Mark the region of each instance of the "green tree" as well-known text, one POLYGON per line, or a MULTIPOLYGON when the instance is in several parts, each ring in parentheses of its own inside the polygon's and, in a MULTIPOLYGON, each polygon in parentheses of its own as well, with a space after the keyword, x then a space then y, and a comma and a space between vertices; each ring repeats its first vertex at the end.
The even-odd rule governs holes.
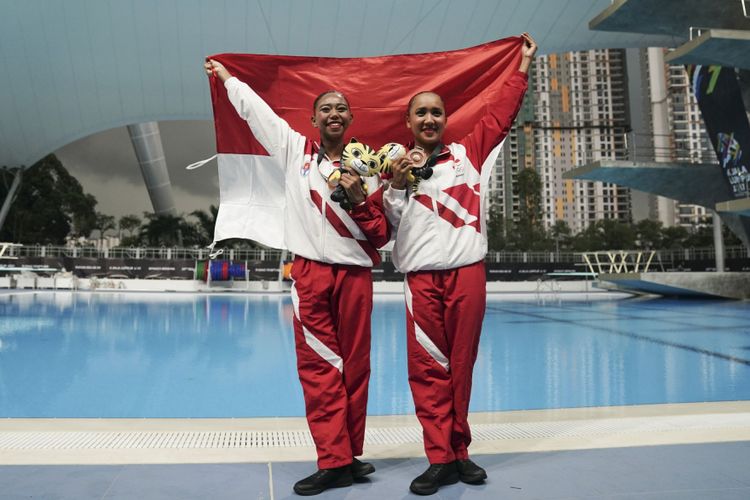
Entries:
POLYGON ((140 229, 141 224, 141 220, 138 216, 131 214, 120 217, 118 221, 118 226, 120 242, 120 246, 131 246, 136 245, 139 243, 136 231, 140 229), (123 236, 123 232, 127 232, 128 236, 123 236))
POLYGON ((554 244, 554 249, 556 252, 569 250, 571 247, 572 231, 566 221, 562 220, 557 220, 551 227, 548 232, 550 240, 550 242, 554 244))
POLYGON ((488 243, 489 250, 494 251, 498 251, 505 250, 507 245, 505 234, 505 222, 502 213, 500 203, 498 199, 493 199, 490 206, 489 213, 489 217, 487 225, 488 243))
POLYGON ((637 247, 641 249, 646 249, 650 250, 662 248, 663 240, 663 225, 661 221, 645 219, 638 222, 635 228, 637 235, 637 247))
MULTIPOLYGON (((96 216, 95 207, 97 202, 94 196, 85 193, 79 182, 71 176, 56 156, 51 153, 25 171, 22 183, 0 234, 0 240, 17 242, 27 244, 64 244, 67 236, 89 236, 96 225, 96 216)), ((12 178, 9 173, 0 171, 0 199, 4 199, 8 192, 12 178)))
POLYGON ((541 191, 542 187, 541 178, 534 168, 523 168, 517 177, 517 191, 519 198, 519 220, 522 225, 527 225, 530 227, 536 227, 541 224, 542 208, 542 195, 541 191))
POLYGON ((573 250, 578 251, 626 250, 635 248, 636 235, 636 231, 632 224, 623 223, 610 219, 603 220, 599 220, 591 224, 573 238, 573 250))
POLYGON ((179 227, 179 233, 182 239, 181 245, 187 247, 198 247, 207 246, 212 240, 212 235, 207 239, 206 235, 200 224, 192 223, 184 218, 180 218, 179 227))
POLYGON ((201 210, 196 210, 190 213, 190 215, 197 219, 197 230, 201 239, 199 245, 209 245, 213 240, 216 221, 218 214, 218 207, 211 205, 208 212, 201 210))
POLYGON ((636 248, 636 239, 637 235, 636 230, 632 224, 620 222, 610 219, 599 220, 598 223, 602 229, 605 245, 609 249, 616 249, 629 250, 636 248))
POLYGON ((141 220, 138 216, 131 214, 120 217, 118 221, 118 228, 120 232, 124 231, 128 232, 130 236, 133 236, 136 230, 140 228, 141 224, 141 220))
POLYGON ((544 250, 548 249, 550 245, 541 222, 542 216, 542 208, 541 179, 534 168, 523 168, 517 177, 516 188, 519 199, 519 221, 515 223, 512 232, 507 225, 505 233, 508 241, 508 246, 513 249, 521 251, 544 250))
POLYGON ((99 212, 95 212, 95 219, 94 228, 98 230, 100 234, 99 237, 103 238, 106 231, 116 228, 115 217, 113 216, 103 214, 99 212))
MULTIPOLYGON (((676 237, 681 237, 681 243, 678 247, 693 248, 714 247, 713 225, 700 226, 689 231, 683 227, 668 228, 680 232, 676 237)), ((728 228, 726 224, 722 224, 722 237, 725 246, 738 246, 743 245, 742 240, 732 231, 728 228)))
MULTIPOLYGON (((675 249, 684 248, 688 243, 690 237, 690 233, 685 227, 679 226, 675 226, 671 227, 662 228, 661 235, 661 242, 660 249, 675 249)), ((705 240, 708 246, 713 246, 713 238, 711 233, 708 240, 705 240)), ((702 237, 698 239, 703 239, 702 237)))
POLYGON ((594 251, 604 250, 605 246, 603 241, 603 237, 596 224, 592 223, 587 226, 586 228, 574 235, 571 241, 572 249, 577 252, 594 251))
POLYGON ((141 229, 139 240, 141 244, 154 247, 159 246, 175 246, 181 244, 181 231, 184 221, 182 217, 168 214, 163 214, 159 215, 152 213, 143 213, 146 220, 141 229))

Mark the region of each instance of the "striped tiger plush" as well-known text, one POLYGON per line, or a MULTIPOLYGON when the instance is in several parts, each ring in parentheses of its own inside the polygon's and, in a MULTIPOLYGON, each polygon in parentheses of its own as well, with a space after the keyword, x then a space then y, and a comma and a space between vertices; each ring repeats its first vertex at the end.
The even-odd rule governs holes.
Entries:
POLYGON ((391 142, 384 145, 378 150, 377 155, 380 165, 381 174, 392 174, 393 163, 400 159, 407 154, 404 146, 400 144, 391 142))
POLYGON ((344 166, 351 168, 361 176, 371 176, 380 172, 381 166, 374 151, 370 146, 358 142, 353 138, 344 148, 341 159, 344 166))
MULTIPOLYGON (((355 172, 361 176, 371 176, 380 173, 381 166, 377 156, 372 148, 352 138, 348 144, 344 147, 341 158, 341 162, 344 167, 350 168, 355 172)), ((342 168, 338 168, 328 179, 329 184, 336 186, 331 194, 331 199, 340 204, 341 207, 347 210, 352 208, 351 203, 348 198, 344 189, 338 182, 341 176, 346 170, 342 168)), ((363 181, 362 186, 365 193, 367 192, 367 186, 363 181)))
POLYGON ((403 145, 396 143, 387 143, 381 147, 377 154, 381 167, 381 175, 385 174, 385 177, 390 177, 392 173, 393 164, 406 155, 413 165, 407 176, 407 182, 412 186, 412 190, 416 191, 420 179, 428 179, 432 174, 432 167, 426 164, 428 160, 427 156, 422 148, 417 146, 407 152, 403 145))

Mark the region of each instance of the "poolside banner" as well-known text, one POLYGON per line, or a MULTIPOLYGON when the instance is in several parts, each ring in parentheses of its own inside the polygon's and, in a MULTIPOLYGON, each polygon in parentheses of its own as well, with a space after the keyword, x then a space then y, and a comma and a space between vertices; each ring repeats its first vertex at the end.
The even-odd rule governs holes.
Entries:
MULTIPOLYGON (((443 52, 363 58, 336 58, 235 54, 220 54, 209 57, 222 63, 230 73, 251 86, 290 126, 301 134, 317 138, 317 131, 310 123, 313 101, 320 94, 331 89, 341 90, 348 98, 355 118, 347 134, 375 147, 391 141, 406 143, 413 138, 404 123, 408 100, 419 91, 432 90, 443 96, 451 120, 445 139, 449 142, 466 136, 484 113, 487 105, 496 101, 501 87, 516 72, 521 60, 522 37, 512 37, 465 49, 443 52)), ((275 248, 283 248, 284 180, 279 177, 251 175, 253 171, 266 172, 277 169, 263 168, 265 162, 274 161, 256 140, 228 100, 226 91, 218 78, 210 78, 219 167, 220 205, 213 241, 235 238, 250 239, 275 248), (250 206, 263 206, 263 214, 249 213, 250 206)))
MULTIPOLYGON (((13 272, 13 267, 26 268, 35 266, 65 270, 78 278, 94 278, 105 280, 98 283, 98 288, 109 287, 119 288, 122 279, 195 279, 199 271, 205 270, 200 261, 184 259, 175 260, 161 259, 116 259, 72 257, 20 257, 4 270, 10 275, 19 274, 13 272)), ((563 273, 574 273, 582 270, 577 263, 559 263, 485 262, 487 281, 536 281, 543 278, 550 273, 557 273, 556 279, 564 279, 563 273)), ((278 279, 279 265, 278 260, 250 260, 241 262, 246 266, 248 280, 253 281, 274 281, 278 279)), ((665 263, 666 271, 712 272, 716 270, 714 259, 694 260, 684 259, 665 263)), ((392 262, 383 262, 373 268, 374 281, 386 281, 403 282, 405 276, 396 270, 392 262)), ((726 270, 737 272, 750 272, 750 257, 734 258, 729 257, 725 262, 726 270)), ((58 271, 41 270, 35 272, 38 277, 57 275, 58 271)), ((213 260, 214 263, 223 264, 223 260, 213 260)), ((244 277, 231 277, 235 280, 244 280, 244 277)))
POLYGON ((750 185, 750 124, 734 68, 718 66, 694 66, 688 65, 687 70, 692 82, 692 88, 702 114, 706 128, 723 172, 735 198, 748 196, 750 185))

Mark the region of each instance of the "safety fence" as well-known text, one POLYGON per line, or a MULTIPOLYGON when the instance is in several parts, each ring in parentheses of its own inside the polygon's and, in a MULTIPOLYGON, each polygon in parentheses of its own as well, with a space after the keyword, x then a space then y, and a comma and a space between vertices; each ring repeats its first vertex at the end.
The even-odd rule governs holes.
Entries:
MULTIPOLYGON (((206 260, 211 258, 212 251, 207 248, 154 247, 119 247, 99 249, 92 246, 74 247, 43 245, 22 245, 11 243, 0 243, 0 260, 23 257, 38 258, 53 257, 140 260, 206 260)), ((584 263, 583 252, 566 252, 544 251, 531 252, 509 251, 489 251, 484 261, 490 263, 584 263)), ((234 261, 278 261, 282 259, 283 251, 275 249, 243 248, 238 249, 226 248, 218 258, 234 261)), ((654 260, 663 262, 714 259, 715 254, 713 246, 704 248, 685 248, 666 250, 656 250, 654 260)), ((725 248, 724 256, 728 259, 750 258, 750 249, 743 246, 731 246, 725 248)), ((380 251, 382 261, 390 262, 390 251, 380 251)))
MULTIPOLYGON (((214 260, 207 249, 163 248, 127 248, 103 250, 47 246, 21 246, 0 243, 0 276, 13 273, 30 272, 51 275, 62 272, 69 273, 79 278, 162 279, 199 279, 204 281, 247 280, 276 280, 289 278, 292 255, 277 250, 259 249, 228 249, 214 260)), ((568 274, 573 277, 587 273, 592 277, 601 272, 611 272, 611 266, 624 272, 665 271, 715 271, 715 262, 713 248, 661 251, 617 251, 578 253, 564 252, 489 252, 485 260, 487 279, 494 281, 521 281, 536 280, 550 275, 558 277, 568 274)), ((725 253, 725 270, 730 271, 750 271, 750 252, 744 247, 727 247, 725 253)), ((384 261, 373 269, 374 279, 384 281, 400 281, 404 276, 395 269, 388 252, 381 252, 384 261)))

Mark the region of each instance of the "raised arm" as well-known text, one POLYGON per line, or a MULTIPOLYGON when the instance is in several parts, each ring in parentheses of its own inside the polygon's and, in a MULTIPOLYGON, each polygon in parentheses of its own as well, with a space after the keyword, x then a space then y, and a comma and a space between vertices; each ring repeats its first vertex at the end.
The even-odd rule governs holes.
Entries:
POLYGON ((222 82, 227 91, 228 98, 242 119, 246 121, 255 137, 266 149, 271 155, 279 158, 286 165, 285 153, 289 151, 288 145, 293 141, 298 141, 302 136, 292 129, 285 120, 278 116, 258 94, 248 85, 232 75, 221 63, 215 60, 209 59, 204 62, 205 71, 210 78, 217 78, 222 82))
POLYGON ((527 32, 522 35, 524 42, 522 50, 522 59, 517 72, 512 75, 505 83, 502 88, 497 102, 487 105, 487 112, 475 126, 472 132, 459 142, 465 146, 469 157, 476 167, 480 168, 487 156, 507 135, 520 109, 528 84, 528 71, 537 49, 536 43, 527 32))
POLYGON ((222 64, 215 60, 207 59, 204 64, 204 68, 208 76, 210 77, 212 76, 218 78, 223 84, 229 79, 233 77, 226 68, 222 64))
POLYGON ((529 68, 532 62, 538 48, 536 43, 533 38, 526 32, 521 35, 524 40, 524 46, 522 49, 522 60, 519 67, 519 71, 523 73, 528 73, 529 68))

